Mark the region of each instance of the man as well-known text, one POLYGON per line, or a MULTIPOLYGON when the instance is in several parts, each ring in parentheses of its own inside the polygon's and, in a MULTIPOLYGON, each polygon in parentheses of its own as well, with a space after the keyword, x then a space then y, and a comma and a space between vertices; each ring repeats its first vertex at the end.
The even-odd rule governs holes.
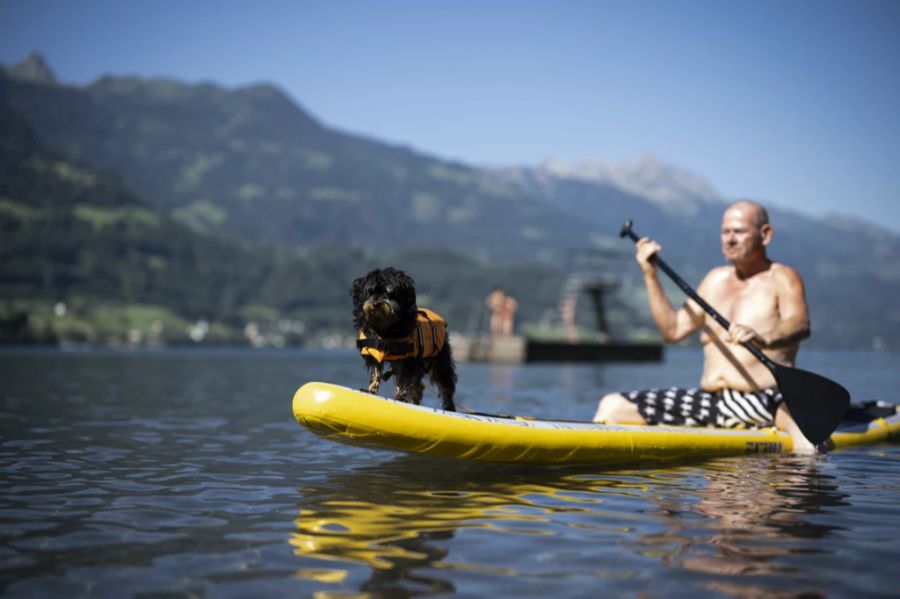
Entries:
POLYGON ((727 331, 690 299, 679 309, 675 309, 661 287, 655 262, 650 259, 662 248, 648 237, 637 242, 636 259, 643 273, 652 315, 666 342, 677 342, 700 330, 705 362, 699 389, 653 389, 622 394, 612 393, 601 399, 593 421, 624 424, 662 424, 753 428, 774 425, 792 435, 795 453, 812 453, 816 449, 799 431, 779 393, 772 373, 740 344, 748 340, 762 349, 774 362, 793 367, 800 342, 811 334, 803 281, 794 269, 770 260, 765 252, 773 234, 766 210, 754 202, 743 200, 729 206, 723 216, 721 235, 722 251, 730 265, 715 268, 706 275, 698 288, 698 294, 732 323, 727 331))

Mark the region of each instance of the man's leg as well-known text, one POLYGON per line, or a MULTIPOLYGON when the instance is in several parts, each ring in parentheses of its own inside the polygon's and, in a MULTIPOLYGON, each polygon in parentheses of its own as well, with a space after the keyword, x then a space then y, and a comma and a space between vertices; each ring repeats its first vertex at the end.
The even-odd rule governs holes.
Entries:
POLYGON ((600 400, 597 410, 593 419, 594 422, 601 422, 609 424, 646 424, 646 421, 640 413, 635 404, 619 393, 613 393, 605 396, 600 400))
POLYGON ((774 423, 777 428, 786 432, 791 436, 793 443, 793 452, 799 454, 812 454, 816 453, 817 449, 802 433, 792 417, 786 403, 782 402, 778 407, 775 416, 774 423))

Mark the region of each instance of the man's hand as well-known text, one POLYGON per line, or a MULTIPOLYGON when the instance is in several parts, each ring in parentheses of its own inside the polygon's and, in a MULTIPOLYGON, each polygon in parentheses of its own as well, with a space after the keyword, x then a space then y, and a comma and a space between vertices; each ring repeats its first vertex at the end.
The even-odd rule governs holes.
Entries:
POLYGON ((636 259, 642 271, 646 275, 651 275, 656 273, 656 263, 650 259, 662 249, 658 243, 646 237, 639 240, 636 244, 636 259))
POLYGON ((742 344, 749 341, 758 347, 763 348, 767 347, 766 341, 754 330, 748 326, 735 323, 732 323, 728 331, 731 343, 742 344))

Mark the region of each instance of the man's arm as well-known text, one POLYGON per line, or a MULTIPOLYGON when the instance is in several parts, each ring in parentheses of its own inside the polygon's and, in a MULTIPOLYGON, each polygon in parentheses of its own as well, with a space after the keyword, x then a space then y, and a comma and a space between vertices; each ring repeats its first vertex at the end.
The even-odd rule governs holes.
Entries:
POLYGON ((808 308, 805 297, 805 290, 803 282, 796 270, 780 264, 774 274, 778 291, 778 302, 781 319, 772 332, 763 340, 766 348, 779 348, 795 345, 810 336, 811 330, 808 308))
POLYGON ((637 242, 636 259, 643 273, 651 313, 658 328, 665 341, 670 342, 677 342, 698 331, 703 323, 703 318, 698 309, 686 302, 682 309, 676 310, 662 288, 658 275, 656 263, 650 259, 661 249, 657 243, 647 238, 643 238, 637 242))
POLYGON ((749 327, 734 322, 729 330, 732 341, 739 343, 751 341, 763 349, 776 349, 794 346, 811 335, 810 323, 804 285, 800 276, 794 269, 783 265, 774 265, 773 270, 774 284, 778 302, 779 320, 764 337, 749 327))

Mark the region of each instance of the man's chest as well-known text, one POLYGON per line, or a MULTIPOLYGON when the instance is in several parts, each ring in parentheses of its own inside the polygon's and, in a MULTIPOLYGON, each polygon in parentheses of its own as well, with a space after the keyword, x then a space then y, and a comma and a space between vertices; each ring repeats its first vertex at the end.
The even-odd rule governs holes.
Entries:
POLYGON ((711 305, 730 321, 751 326, 770 326, 778 321, 779 317, 777 290, 769 277, 756 277, 746 280, 739 280, 735 277, 730 277, 711 293, 707 300, 711 305))

